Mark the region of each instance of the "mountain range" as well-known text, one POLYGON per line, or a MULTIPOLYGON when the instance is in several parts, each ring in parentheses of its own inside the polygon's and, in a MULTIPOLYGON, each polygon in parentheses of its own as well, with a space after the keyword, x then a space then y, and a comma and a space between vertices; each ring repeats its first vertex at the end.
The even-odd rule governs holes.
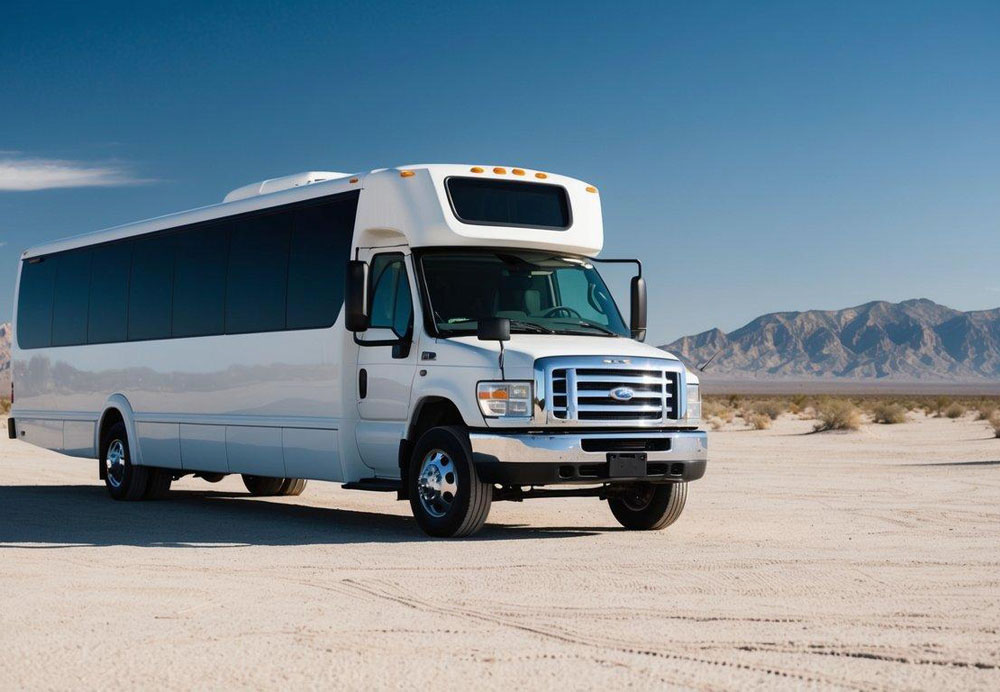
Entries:
POLYGON ((677 355, 693 368, 715 356, 706 371, 717 379, 758 379, 899 380, 973 382, 1000 380, 1000 309, 962 312, 923 298, 896 303, 876 301, 848 309, 768 313, 727 334, 717 328, 678 339, 661 347, 677 355))

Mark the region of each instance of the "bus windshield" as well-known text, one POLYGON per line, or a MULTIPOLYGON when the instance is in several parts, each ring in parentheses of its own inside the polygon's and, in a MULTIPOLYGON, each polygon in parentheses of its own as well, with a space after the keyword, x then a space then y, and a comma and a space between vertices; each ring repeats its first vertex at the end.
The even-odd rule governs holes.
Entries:
POLYGON ((421 265, 433 319, 439 333, 443 336, 475 334, 479 318, 510 318, 512 333, 542 333, 626 337, 629 332, 606 285, 592 264, 584 258, 556 255, 539 251, 498 249, 494 250, 464 250, 426 251, 421 256, 421 265))

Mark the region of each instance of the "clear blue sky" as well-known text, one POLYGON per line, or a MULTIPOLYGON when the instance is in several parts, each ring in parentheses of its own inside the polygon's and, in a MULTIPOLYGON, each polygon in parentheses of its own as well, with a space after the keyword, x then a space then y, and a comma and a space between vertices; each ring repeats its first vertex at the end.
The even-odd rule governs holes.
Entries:
POLYGON ((19 250, 37 242, 215 202, 230 189, 255 180, 308 169, 355 171, 416 162, 461 162, 526 166, 580 177, 601 187, 607 236, 605 256, 640 256, 648 266, 651 302, 650 340, 656 343, 715 326, 729 330, 767 311, 843 307, 872 300, 927 297, 963 310, 996 307, 1000 297, 1000 2, 655 2, 325 3, 244 1, 228 3, 5 3, 0 39, 0 318, 8 319, 19 250))

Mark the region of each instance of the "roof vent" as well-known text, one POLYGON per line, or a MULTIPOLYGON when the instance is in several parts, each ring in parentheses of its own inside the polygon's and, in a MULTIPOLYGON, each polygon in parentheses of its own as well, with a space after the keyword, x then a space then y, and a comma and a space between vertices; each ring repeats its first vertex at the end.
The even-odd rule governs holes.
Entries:
POLYGON ((224 201, 226 203, 280 191, 324 181, 347 177, 349 173, 325 171, 308 171, 257 182, 234 189, 225 196, 224 201))

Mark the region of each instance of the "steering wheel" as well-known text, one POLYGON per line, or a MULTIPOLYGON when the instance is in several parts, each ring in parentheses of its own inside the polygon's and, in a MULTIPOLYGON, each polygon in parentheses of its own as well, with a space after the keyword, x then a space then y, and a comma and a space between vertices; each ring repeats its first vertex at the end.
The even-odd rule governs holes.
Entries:
POLYGON ((576 310, 567 306, 555 306, 545 311, 542 315, 543 318, 555 317, 557 313, 562 313, 566 316, 570 317, 574 317, 578 319, 583 319, 581 314, 576 310))

